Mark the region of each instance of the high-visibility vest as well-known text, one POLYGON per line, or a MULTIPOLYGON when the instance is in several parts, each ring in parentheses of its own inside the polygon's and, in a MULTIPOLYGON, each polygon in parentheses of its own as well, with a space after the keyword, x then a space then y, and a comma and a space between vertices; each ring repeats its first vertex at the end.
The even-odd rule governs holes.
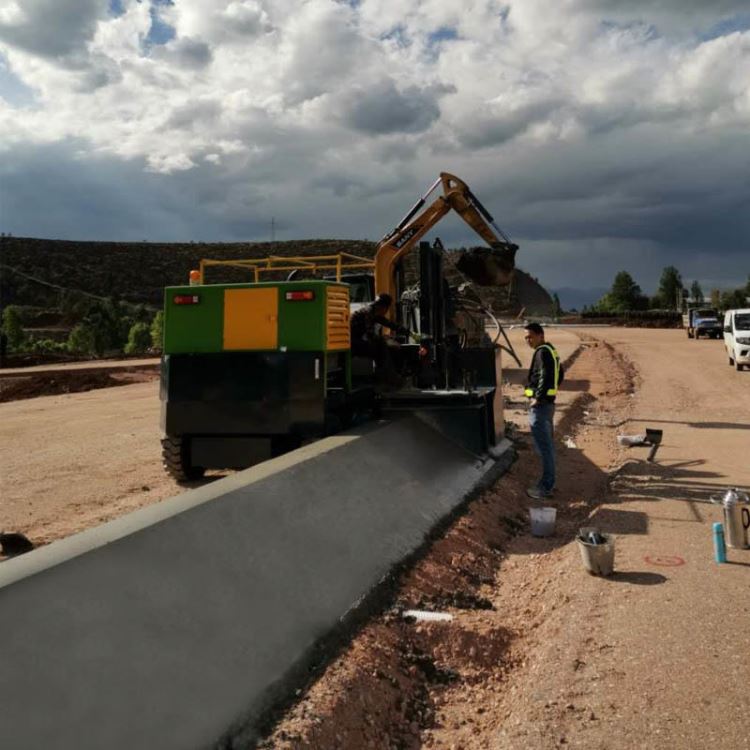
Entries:
MULTIPOLYGON (((554 347, 550 344, 542 344, 534 351, 544 348, 549 350, 554 362, 554 379, 553 388, 548 389, 545 394, 548 396, 556 396, 558 391, 560 368, 560 359, 558 354, 554 347)), ((534 396, 534 390, 527 387, 524 392, 524 395, 530 398, 534 396)))

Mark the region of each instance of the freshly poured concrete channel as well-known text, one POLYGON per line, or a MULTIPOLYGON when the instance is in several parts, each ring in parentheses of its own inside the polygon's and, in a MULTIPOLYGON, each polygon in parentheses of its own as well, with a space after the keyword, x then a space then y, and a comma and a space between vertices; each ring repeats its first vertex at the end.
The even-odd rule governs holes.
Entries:
POLYGON ((0 725, 15 750, 185 749, 244 746, 252 738, 254 723, 272 700, 294 687, 294 676, 311 658, 311 648, 361 602, 394 567, 420 547, 429 531, 473 490, 494 477, 506 461, 479 460, 413 417, 325 440, 0 565, 0 725))

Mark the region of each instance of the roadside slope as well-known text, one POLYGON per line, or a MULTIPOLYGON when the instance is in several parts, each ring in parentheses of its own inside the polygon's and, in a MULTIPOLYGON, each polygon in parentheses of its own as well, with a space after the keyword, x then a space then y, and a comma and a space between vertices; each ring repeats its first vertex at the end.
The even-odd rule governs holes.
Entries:
MULTIPOLYGON (((679 331, 583 330, 584 349, 569 371, 566 389, 576 395, 562 399, 558 438, 569 437, 575 447, 559 446, 560 472, 557 534, 551 539, 529 537, 523 489, 537 470, 527 437, 521 436, 519 461, 493 490, 480 497, 402 582, 394 610, 372 621, 270 733, 265 748, 451 748, 455 750, 572 747, 592 749, 750 747, 747 731, 747 675, 750 671, 750 552, 729 551, 733 565, 717 566, 712 562, 711 523, 721 518, 719 508, 699 502, 733 484, 750 484, 747 465, 750 398, 746 374, 729 370, 718 342, 700 342, 700 350, 679 331), (589 520, 617 536, 616 574, 603 580, 585 574, 574 539, 577 529, 589 520), (618 448, 616 434, 637 432, 645 425, 665 428, 665 442, 652 465, 645 461, 646 450, 618 448), (451 622, 411 622, 400 617, 399 606, 442 610, 454 615, 451 622)), ((515 387, 506 416, 523 424, 519 386, 515 387)))
MULTIPOLYGON (((590 513, 590 504, 605 490, 607 475, 581 451, 562 447, 561 493, 569 500, 560 510, 557 537, 537 540, 528 535, 526 487, 532 484, 538 469, 528 438, 518 439, 519 460, 497 484, 471 504, 464 515, 431 548, 420 563, 403 577, 394 595, 394 608, 371 621, 271 731, 263 748, 342 748, 495 747, 508 710, 503 701, 512 694, 517 676, 524 674, 537 641, 537 630, 548 618, 547 596, 557 596, 558 582, 548 586, 548 567, 560 560, 581 519, 590 513), (399 611, 411 608, 443 611, 453 616, 451 622, 419 623, 403 619, 399 611)), ((623 364, 615 383, 606 383, 600 372, 612 357, 610 350, 595 342, 583 346, 570 369, 568 382, 560 396, 557 426, 561 435, 570 434, 603 390, 614 390, 624 407, 631 380, 623 364)), ((520 410, 521 384, 506 388, 506 417, 520 424, 526 415, 520 410)), ((556 331, 555 342, 569 355, 575 353, 575 334, 556 331)), ((510 369, 505 373, 513 383, 521 383, 523 370, 510 369)), ((528 360, 527 351, 519 350, 524 362, 528 360)))

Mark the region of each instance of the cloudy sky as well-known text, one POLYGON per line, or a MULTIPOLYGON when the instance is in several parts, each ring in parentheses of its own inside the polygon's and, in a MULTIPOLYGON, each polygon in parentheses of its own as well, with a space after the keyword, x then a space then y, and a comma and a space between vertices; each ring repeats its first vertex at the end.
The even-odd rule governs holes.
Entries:
MULTIPOLYGON (((378 240, 442 170, 465 179, 520 248, 518 262, 551 288, 595 289, 608 286, 616 270, 629 269, 646 292, 655 288, 662 266, 675 263, 688 281, 697 278, 706 286, 738 286, 750 271, 750 7, 747 0, 481 0, 230 0, 0 0, 0 228, 15 235, 72 239, 237 241, 269 239, 272 216, 278 239, 329 237, 378 240)), ((475 243, 459 220, 446 220, 436 233, 448 244, 475 243)))

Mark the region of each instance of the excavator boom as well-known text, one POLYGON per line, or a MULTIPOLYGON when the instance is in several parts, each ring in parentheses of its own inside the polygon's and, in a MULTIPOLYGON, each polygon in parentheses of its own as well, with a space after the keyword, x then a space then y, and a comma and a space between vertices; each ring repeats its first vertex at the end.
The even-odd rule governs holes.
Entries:
POLYGON ((472 192, 466 183, 450 173, 441 173, 439 178, 406 215, 395 229, 382 240, 377 249, 375 259, 375 288, 377 294, 385 293, 396 299, 395 272, 398 262, 415 247, 422 237, 452 209, 486 242, 490 249, 487 253, 459 259, 457 266, 462 273, 480 285, 503 286, 510 282, 515 263, 515 255, 517 248, 496 225, 493 218, 472 192), (424 209, 427 199, 438 186, 443 187, 443 193, 424 209))

